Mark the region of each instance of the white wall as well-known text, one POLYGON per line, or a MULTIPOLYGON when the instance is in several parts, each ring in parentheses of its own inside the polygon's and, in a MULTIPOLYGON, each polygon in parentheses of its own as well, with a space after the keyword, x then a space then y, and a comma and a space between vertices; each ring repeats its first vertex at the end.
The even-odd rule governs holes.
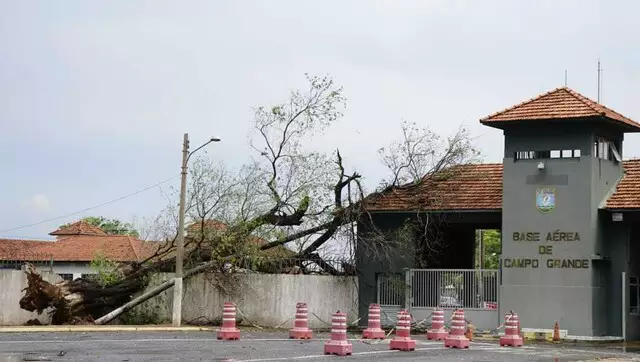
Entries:
MULTIPOLYGON (((235 274, 233 287, 228 285, 229 281, 221 283, 230 293, 226 294, 216 287, 212 275, 200 274, 185 281, 183 305, 183 321, 189 322, 201 317, 211 320, 221 317, 223 302, 228 301, 235 302, 240 312, 244 313, 244 325, 253 323, 266 327, 282 326, 287 328, 292 326, 296 303, 300 301, 307 303, 309 308, 309 324, 311 328, 328 328, 332 314, 338 310, 347 313, 349 322, 358 319, 358 286, 356 277, 344 277, 301 275, 263 274, 235 274)), ((19 301, 22 296, 21 290, 27 285, 26 275, 23 271, 0 270, 0 325, 19 325, 38 316, 20 309, 19 301)), ((173 298, 173 292, 171 288, 134 309, 134 311, 143 311, 157 315, 161 323, 170 321, 173 298)), ((172 273, 154 275, 149 289, 173 277, 172 273)), ((44 279, 51 282, 57 282, 61 280, 57 274, 42 272, 44 279)), ((49 323, 44 313, 39 319, 42 323, 49 323)))
MULTIPOLYGON (((11 270, 0 270, 0 325, 21 325, 31 319, 37 319, 44 324, 51 322, 46 310, 39 317, 36 312, 30 313, 20 308, 19 301, 23 294, 21 290, 27 286, 27 279, 26 275, 23 271, 11 270)), ((61 281, 61 279, 58 275, 47 272, 41 272, 42 277, 46 281, 53 283, 61 281)))
POLYGON ((56 274, 72 274, 74 279, 78 279, 84 274, 97 274, 90 266, 90 262, 54 262, 53 265, 47 264, 34 264, 37 270, 41 272, 48 272, 52 271, 56 274))
MULTIPOLYGON (((344 277, 305 275, 267 274, 236 274, 235 279, 238 283, 233 287, 226 286, 229 290, 235 289, 227 295, 216 287, 211 275, 201 274, 185 281, 183 305, 183 320, 187 323, 198 318, 212 320, 221 316, 223 302, 228 301, 236 303, 239 310, 244 314, 243 323, 251 322, 264 327, 274 327, 282 324, 282 327, 292 327, 296 302, 307 302, 309 310, 309 324, 311 328, 328 328, 333 313, 339 310, 346 313, 350 322, 358 319, 358 292, 357 277, 344 277)), ((157 313, 159 318, 164 321, 171 321, 172 289, 145 303, 141 308, 157 313)), ((156 276, 149 288, 174 276, 171 274, 162 274, 156 276)))

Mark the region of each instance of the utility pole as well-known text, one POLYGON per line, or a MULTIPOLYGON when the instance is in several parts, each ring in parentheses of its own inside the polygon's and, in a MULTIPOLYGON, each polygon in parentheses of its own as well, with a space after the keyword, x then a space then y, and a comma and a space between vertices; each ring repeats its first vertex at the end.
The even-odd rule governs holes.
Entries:
POLYGON ((217 142, 222 141, 218 138, 212 137, 209 141, 200 146, 193 151, 189 153, 189 143, 188 134, 185 132, 183 142, 181 176, 180 198, 179 211, 179 221, 176 251, 176 261, 174 283, 174 293, 172 317, 172 322, 173 326, 177 327, 181 326, 182 314, 183 278, 184 242, 185 220, 186 187, 187 171, 187 166, 190 156, 207 145, 212 142, 217 142))
POLYGON ((186 187, 187 167, 187 163, 189 155, 189 144, 188 135, 186 132, 184 135, 182 156, 181 179, 179 213, 179 221, 176 254, 176 259, 174 293, 172 318, 173 326, 177 327, 181 326, 182 312, 183 267, 184 249, 184 234, 186 187))

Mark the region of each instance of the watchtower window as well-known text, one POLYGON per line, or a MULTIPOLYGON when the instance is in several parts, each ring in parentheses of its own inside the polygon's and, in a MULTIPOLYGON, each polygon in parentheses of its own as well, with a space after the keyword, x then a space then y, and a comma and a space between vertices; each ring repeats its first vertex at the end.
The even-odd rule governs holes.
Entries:
POLYGON ((554 150, 532 151, 519 151, 515 152, 514 157, 515 160, 544 159, 573 158, 577 158, 581 157, 581 149, 568 149, 566 150, 554 150))
POLYGON ((619 163, 622 162, 622 158, 618 150, 616 143, 607 139, 602 137, 598 137, 594 143, 594 156, 601 159, 605 159, 610 161, 619 163))
POLYGON ((538 158, 535 156, 537 156, 535 151, 517 151, 515 155, 515 159, 518 160, 533 159, 538 158))

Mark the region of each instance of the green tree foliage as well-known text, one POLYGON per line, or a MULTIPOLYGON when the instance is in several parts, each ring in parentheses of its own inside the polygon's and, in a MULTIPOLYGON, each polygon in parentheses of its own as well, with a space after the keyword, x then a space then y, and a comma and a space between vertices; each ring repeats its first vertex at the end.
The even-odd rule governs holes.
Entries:
POLYGON ((485 230, 483 234, 484 240, 484 269, 499 269, 499 259, 501 252, 501 235, 500 230, 485 230))
POLYGON ((113 285, 119 282, 123 278, 123 274, 121 269, 119 268, 119 264, 106 258, 105 255, 100 252, 98 252, 93 259, 90 264, 90 268, 98 274, 92 275, 92 277, 100 286, 105 287, 113 285))
MULTIPOLYGON (((125 223, 117 219, 108 219, 104 217, 100 216, 97 217, 91 216, 89 217, 82 218, 82 220, 92 225, 96 226, 100 228, 106 233, 110 235, 129 235, 135 237, 139 237, 139 232, 135 229, 133 225, 129 223, 125 223)), ((72 223, 67 223, 69 224, 62 225, 61 228, 69 226, 72 223)))

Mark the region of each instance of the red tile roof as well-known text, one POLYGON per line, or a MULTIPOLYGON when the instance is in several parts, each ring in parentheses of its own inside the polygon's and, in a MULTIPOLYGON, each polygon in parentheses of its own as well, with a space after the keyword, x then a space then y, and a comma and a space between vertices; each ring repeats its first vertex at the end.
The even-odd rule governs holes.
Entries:
POLYGON ((640 159, 634 159, 632 160, 624 161, 625 175, 616 187, 616 192, 606 201, 606 208, 611 209, 640 209, 640 159))
POLYGON ((56 236, 84 235, 107 235, 102 229, 96 226, 90 224, 83 220, 78 221, 65 227, 62 227, 57 230, 50 233, 49 235, 56 236))
MULTIPOLYGON (((18 260, 33 261, 47 261, 52 259, 57 262, 89 262, 95 259, 98 254, 101 254, 109 260, 121 262, 142 261, 155 249, 153 243, 136 239, 130 236, 124 235, 82 236, 73 236, 49 242, 42 242, 35 244, 24 246, 21 253, 25 257, 18 260)), ((0 259, 6 259, 5 255, 0 254, 0 259)))
POLYGON ((228 226, 224 223, 218 220, 210 219, 205 219, 207 220, 202 220, 191 224, 186 228, 187 232, 191 234, 195 234, 204 228, 205 231, 223 231, 227 230, 228 226))
MULTIPOLYGON (((415 185, 409 185, 393 188, 381 193, 372 195, 367 199, 368 211, 405 211, 409 212, 418 211, 468 211, 472 210, 483 211, 501 211, 502 207, 503 177, 503 164, 473 164, 457 166, 453 172, 449 172, 443 177, 433 177, 415 185)), ((618 184, 614 193, 608 200, 606 204, 606 209, 640 209, 640 158, 623 162, 625 175, 618 184)))
POLYGON ((50 260, 52 256, 48 254, 37 254, 33 250, 52 242, 35 240, 11 239, 0 239, 0 260, 29 261, 39 261, 43 259, 50 260))
POLYGON ((407 185, 393 188, 385 192, 368 197, 367 208, 371 211, 414 211, 421 210, 425 211, 446 210, 493 210, 500 211, 502 207, 502 180, 503 168, 502 164, 468 164, 454 167, 430 178, 426 178, 416 185, 407 185))
POLYGON ((479 121, 483 124, 498 127, 505 122, 526 120, 583 118, 592 117, 605 117, 613 122, 630 127, 636 131, 640 131, 640 124, 566 87, 555 89, 551 91, 514 106, 498 112, 484 118, 479 121))

